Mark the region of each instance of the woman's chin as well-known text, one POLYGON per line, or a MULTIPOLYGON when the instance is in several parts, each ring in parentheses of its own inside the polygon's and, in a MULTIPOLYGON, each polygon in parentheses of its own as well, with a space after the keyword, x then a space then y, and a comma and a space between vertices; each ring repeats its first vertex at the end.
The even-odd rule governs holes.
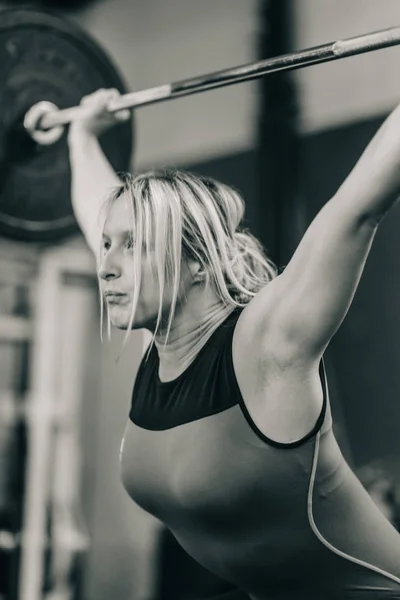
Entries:
POLYGON ((110 321, 113 327, 123 330, 127 330, 129 327, 130 315, 121 313, 122 312, 116 311, 110 311, 110 321))
POLYGON ((117 314, 113 315, 111 313, 110 319, 112 326, 118 329, 122 330, 126 330, 130 329, 133 330, 145 328, 145 324, 140 323, 136 317, 130 327, 130 316, 118 315, 117 314))
POLYGON ((130 310, 125 311, 115 305, 109 312, 111 325, 117 329, 124 330, 132 329, 130 330, 150 329, 154 328, 157 321, 157 314, 153 315, 149 318, 142 314, 140 310, 137 310, 132 324, 130 325, 131 314, 130 310))

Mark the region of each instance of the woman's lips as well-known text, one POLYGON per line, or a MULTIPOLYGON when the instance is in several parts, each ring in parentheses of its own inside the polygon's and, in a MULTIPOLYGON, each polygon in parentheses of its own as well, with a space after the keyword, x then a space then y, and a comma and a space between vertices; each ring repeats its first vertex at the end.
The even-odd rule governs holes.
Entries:
POLYGON ((106 292, 105 293, 105 297, 108 303, 119 303, 122 299, 126 297, 126 294, 115 292, 108 291, 106 292))

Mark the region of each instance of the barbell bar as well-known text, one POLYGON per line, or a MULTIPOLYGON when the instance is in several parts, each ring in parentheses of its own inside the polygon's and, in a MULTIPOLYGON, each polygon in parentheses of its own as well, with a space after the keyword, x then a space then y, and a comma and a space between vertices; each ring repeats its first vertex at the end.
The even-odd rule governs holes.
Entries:
MULTIPOLYGON (((133 109, 139 107, 235 84, 240 82, 257 79, 269 74, 283 71, 292 70, 336 60, 393 46, 400 44, 400 26, 378 31, 321 45, 248 64, 226 69, 131 93, 124 94, 109 103, 108 109, 111 113, 126 109, 133 109)), ((53 104, 39 102, 28 111, 24 123, 34 140, 42 144, 51 144, 58 140, 62 133, 62 127, 79 118, 81 107, 77 106, 60 110, 53 104)))

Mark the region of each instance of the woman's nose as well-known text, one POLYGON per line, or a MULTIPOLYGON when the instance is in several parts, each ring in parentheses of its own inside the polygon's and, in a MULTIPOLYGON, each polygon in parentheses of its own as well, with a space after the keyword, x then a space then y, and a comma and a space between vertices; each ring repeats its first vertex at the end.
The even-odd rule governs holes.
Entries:
POLYGON ((98 275, 100 279, 107 280, 114 279, 120 277, 121 273, 121 270, 111 251, 110 253, 105 254, 100 261, 98 269, 98 275))

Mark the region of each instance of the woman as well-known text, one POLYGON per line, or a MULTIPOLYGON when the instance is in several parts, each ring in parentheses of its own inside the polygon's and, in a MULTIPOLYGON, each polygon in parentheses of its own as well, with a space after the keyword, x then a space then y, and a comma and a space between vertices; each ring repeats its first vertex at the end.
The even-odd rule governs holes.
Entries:
POLYGON ((110 117, 103 109, 116 92, 101 90, 85 100, 83 118, 71 127, 69 137, 72 172, 72 194, 75 213, 86 239, 97 256, 101 294, 106 297, 108 323, 127 331, 144 327, 153 333, 152 342, 142 361, 134 385, 130 415, 121 450, 122 481, 133 499, 165 524, 188 554, 215 576, 213 594, 194 590, 192 597, 257 600, 400 599, 400 535, 384 517, 345 462, 334 437, 322 359, 323 353, 345 316, 353 298, 378 225, 394 203, 400 190, 400 108, 395 110, 376 135, 345 182, 312 222, 285 271, 278 275, 253 236, 240 229, 244 204, 235 191, 218 182, 181 172, 152 173, 119 179, 102 153, 96 138, 100 131, 127 114, 110 117))

